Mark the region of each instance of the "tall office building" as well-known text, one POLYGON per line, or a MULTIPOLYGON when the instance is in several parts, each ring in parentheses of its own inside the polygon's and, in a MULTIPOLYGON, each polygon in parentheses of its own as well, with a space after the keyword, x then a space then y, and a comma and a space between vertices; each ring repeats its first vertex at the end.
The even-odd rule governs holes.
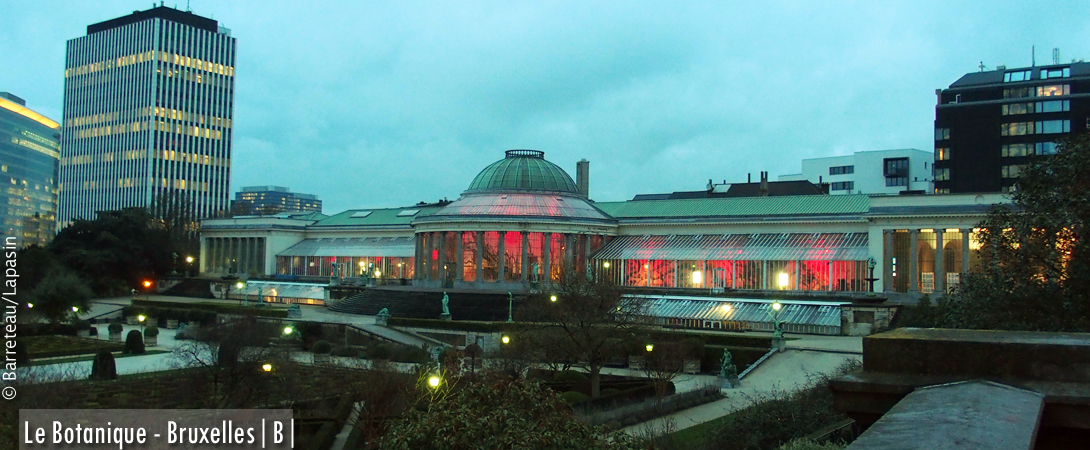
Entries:
POLYGON ((272 186, 251 186, 242 188, 232 203, 232 210, 235 214, 242 215, 284 212, 322 212, 322 201, 312 194, 292 193, 288 187, 272 186))
POLYGON ((161 201, 179 202, 189 210, 186 215, 196 220, 228 211, 236 40, 217 21, 163 6, 87 26, 87 35, 67 42, 58 221, 62 227, 77 218, 94 219, 96 212, 131 207, 151 207, 161 201))
POLYGON ((995 70, 965 74, 947 89, 935 91, 938 97, 935 120, 935 193, 958 193, 1010 191, 1023 169, 1035 155, 1055 154, 1057 141, 1069 133, 1084 131, 1090 127, 1090 63, 1074 63, 1007 69, 1001 66, 995 70))
POLYGON ((52 239, 55 231, 55 216, 57 205, 57 176, 59 152, 59 124, 28 108, 24 100, 6 92, 0 92, 0 181, 5 187, 0 193, 0 219, 3 225, 4 237, 16 237, 18 247, 34 244, 45 245, 52 239))

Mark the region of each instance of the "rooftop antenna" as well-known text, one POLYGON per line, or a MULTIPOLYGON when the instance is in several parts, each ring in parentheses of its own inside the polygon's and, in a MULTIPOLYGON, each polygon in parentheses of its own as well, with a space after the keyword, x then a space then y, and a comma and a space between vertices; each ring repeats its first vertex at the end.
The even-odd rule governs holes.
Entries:
POLYGON ((1059 48, 1054 48, 1052 54, 1053 64, 1060 64, 1060 55, 1059 48))
POLYGON ((191 0, 187 0, 187 7, 186 12, 190 12, 191 14, 190 1, 191 0))
POLYGON ((1031 46, 1031 67, 1035 67, 1035 45, 1033 46, 1031 46))
POLYGON ((984 72, 985 67, 982 61, 981 61, 979 65, 980 72, 984 72))

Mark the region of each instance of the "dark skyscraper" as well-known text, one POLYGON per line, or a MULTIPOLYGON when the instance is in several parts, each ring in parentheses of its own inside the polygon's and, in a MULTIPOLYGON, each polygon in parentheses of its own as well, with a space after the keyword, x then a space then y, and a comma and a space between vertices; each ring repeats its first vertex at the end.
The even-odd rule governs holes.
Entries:
POLYGON ((1082 62, 1013 69, 1000 68, 996 70, 966 74, 947 89, 938 91, 935 125, 935 193, 960 193, 1010 191, 1023 169, 1035 155, 1048 155, 1056 152, 1056 142, 1067 134, 1090 129, 1090 64, 1082 62))
POLYGON ((59 124, 26 107, 23 99, 6 92, 0 92, 0 180, 6 187, 0 194, 0 217, 6 237, 17 237, 19 247, 33 244, 46 245, 54 236, 57 202, 57 168, 59 153, 59 124))
POLYGON ((167 200, 186 206, 186 216, 196 220, 228 210, 236 40, 213 20, 163 6, 88 26, 87 35, 67 42, 58 221, 62 227, 77 218, 94 219, 96 212, 137 206, 148 207, 167 200))

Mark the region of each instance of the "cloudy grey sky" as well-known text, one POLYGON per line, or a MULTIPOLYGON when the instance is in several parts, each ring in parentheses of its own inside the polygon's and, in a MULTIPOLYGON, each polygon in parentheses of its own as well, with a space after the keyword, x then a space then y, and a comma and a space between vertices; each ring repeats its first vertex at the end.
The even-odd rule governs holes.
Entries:
MULTIPOLYGON (((643 193, 701 189, 708 180, 744 181, 747 173, 769 171, 772 176, 799 172, 801 159, 891 148, 932 149, 935 92, 980 65, 1029 66, 1032 45, 1037 45, 1037 63, 1050 63, 1052 47, 1061 48, 1061 61, 1090 57, 1090 25, 1087 2, 964 1, 610 2, 321 2, 192 0, 191 9, 228 27, 238 42, 232 187, 272 184, 319 195, 328 214, 355 207, 397 206, 458 196, 479 170, 513 148, 536 148, 573 175, 579 158, 591 160, 591 197, 600 201, 621 200, 643 193)), ((65 41, 86 34, 86 25, 151 8, 151 1, 64 2, 13 0, 0 7, 0 89, 26 98, 29 106, 57 120, 61 119, 65 41)))

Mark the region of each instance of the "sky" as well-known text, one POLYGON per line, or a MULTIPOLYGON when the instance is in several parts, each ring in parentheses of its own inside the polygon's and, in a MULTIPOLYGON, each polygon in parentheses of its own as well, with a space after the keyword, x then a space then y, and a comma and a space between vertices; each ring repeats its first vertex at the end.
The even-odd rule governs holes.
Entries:
MULTIPOLYGON (((590 197, 597 201, 626 200, 637 194, 704 189, 709 179, 740 183, 764 170, 772 176, 801 172, 801 159, 897 148, 932 150, 935 91, 980 68, 1029 66, 1034 45, 1038 64, 1052 63, 1052 48, 1060 48, 1060 62, 1090 58, 1090 25, 1087 2, 961 1, 564 2, 392 1, 317 2, 191 0, 188 7, 196 14, 215 19, 238 39, 231 188, 273 184, 320 196, 327 214, 354 208, 392 207, 457 198, 482 168, 502 158, 506 149, 537 149, 574 177, 577 160, 590 160, 590 197)), ((28 107, 58 121, 62 118, 65 42, 85 35, 87 25, 151 8, 151 1, 72 2, 13 0, 0 5, 0 88, 26 99, 28 107)), ((185 10, 186 3, 165 3, 185 10)))

